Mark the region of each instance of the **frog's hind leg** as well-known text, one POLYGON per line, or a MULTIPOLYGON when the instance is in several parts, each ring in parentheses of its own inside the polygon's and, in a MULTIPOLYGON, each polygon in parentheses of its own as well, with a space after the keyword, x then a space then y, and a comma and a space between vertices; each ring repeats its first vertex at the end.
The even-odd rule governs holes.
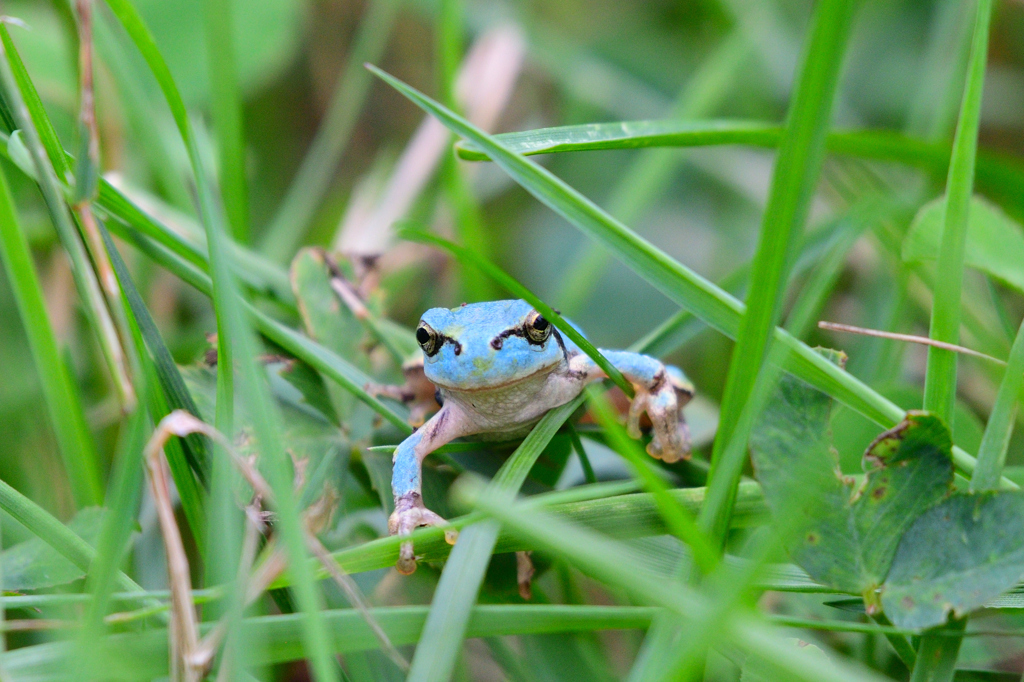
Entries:
MULTIPOLYGON (((632 437, 639 438, 641 434, 639 423, 641 415, 646 412, 651 420, 653 427, 653 437, 646 450, 651 456, 671 463, 690 456, 689 434, 680 409, 693 397, 693 387, 678 368, 668 367, 656 359, 646 355, 625 351, 600 350, 610 363, 619 370, 634 387, 635 394, 628 413, 627 429, 632 437)), ((604 371, 588 356, 581 353, 570 360, 570 371, 583 373, 587 381, 606 377, 604 371)))
MULTIPOLYGON (((447 405, 401 443, 394 453, 392 485, 396 508, 389 518, 389 531, 391 535, 408 536, 417 528, 423 526, 446 525, 446 521, 423 505, 421 484, 422 474, 422 462, 429 453, 455 438, 472 433, 460 411, 451 406, 447 405)), ((416 567, 413 544, 410 540, 401 544, 397 568, 403 574, 412 573, 416 567)), ((453 544, 457 536, 457 531, 446 530, 445 540, 453 544)))

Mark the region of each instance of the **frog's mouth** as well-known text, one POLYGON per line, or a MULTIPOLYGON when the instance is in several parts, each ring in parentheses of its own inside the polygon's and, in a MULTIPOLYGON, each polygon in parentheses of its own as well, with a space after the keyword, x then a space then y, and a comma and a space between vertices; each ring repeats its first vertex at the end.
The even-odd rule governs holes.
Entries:
POLYGON ((482 386, 470 387, 447 384, 429 378, 427 379, 437 387, 456 392, 469 393, 495 391, 507 388, 527 381, 543 374, 549 374, 553 372, 558 363, 554 362, 549 365, 542 367, 536 371, 527 375, 510 379, 506 381, 498 383, 489 383, 482 386))

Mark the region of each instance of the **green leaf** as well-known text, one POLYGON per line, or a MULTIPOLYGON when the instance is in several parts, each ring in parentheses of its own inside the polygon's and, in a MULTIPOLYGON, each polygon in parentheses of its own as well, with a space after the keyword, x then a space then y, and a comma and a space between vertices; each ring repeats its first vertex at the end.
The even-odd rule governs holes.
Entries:
MULTIPOLYGON (((0 577, 2 577, 2 589, 6 591, 25 591, 54 587, 72 582, 85 576, 85 570, 77 566, 37 537, 20 543, 0 553, 0 577)), ((98 507, 88 507, 79 511, 68 525, 69 529, 90 545, 94 545, 103 523, 105 509, 98 507)))
POLYGON ((815 580, 843 591, 864 595, 872 603, 874 589, 884 581, 902 533, 923 511, 949 493, 953 480, 950 435, 939 419, 925 413, 910 413, 901 424, 879 437, 863 456, 868 475, 860 486, 840 475, 838 457, 831 446, 828 427, 831 400, 802 382, 786 376, 763 413, 751 436, 753 462, 768 505, 776 516, 793 523, 788 548, 794 560, 815 580))
POLYGON ((933 507, 919 517, 903 536, 881 593, 881 602, 887 616, 897 627, 926 628, 943 624, 951 613, 959 618, 1012 588, 1024 574, 1024 535, 1019 531, 1024 524, 1024 494, 1014 491, 999 491, 974 494, 958 494, 933 507))
POLYGON ((42 285, 36 272, 31 251, 7 183, 6 175, 0 168, 0 261, 7 276, 30 347, 52 426, 66 470, 74 499, 79 507, 99 504, 103 497, 96 447, 89 429, 78 388, 62 354, 47 312, 42 285))
MULTIPOLYGON (((1020 292, 1024 292, 1024 228, 1011 219, 998 207, 979 196, 974 196, 970 203, 967 230, 967 239, 964 257, 966 266, 982 271, 1020 292)), ((940 197, 926 204, 919 210, 912 223, 903 242, 902 257, 905 262, 933 261, 937 258, 943 227, 943 219, 946 202, 945 197, 940 197)))

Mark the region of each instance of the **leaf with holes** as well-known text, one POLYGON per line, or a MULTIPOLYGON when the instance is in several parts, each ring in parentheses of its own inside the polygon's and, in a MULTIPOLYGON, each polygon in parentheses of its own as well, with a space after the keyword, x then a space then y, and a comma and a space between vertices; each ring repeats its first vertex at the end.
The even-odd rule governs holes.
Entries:
POLYGON ((960 616, 982 607, 990 600, 1010 590, 1024 575, 1024 535, 1019 531, 1024 524, 1024 493, 1016 491, 999 491, 976 494, 957 494, 933 507, 918 518, 902 537, 889 573, 881 592, 882 605, 887 616, 898 627, 925 628, 943 624, 950 613, 960 616))
POLYGON ((925 413, 909 413, 903 422, 878 437, 863 456, 866 476, 861 484, 839 474, 838 457, 831 446, 828 428, 831 399, 799 380, 786 375, 757 423, 751 438, 753 463, 769 507, 789 538, 788 547, 793 559, 815 580, 841 591, 864 595, 870 609, 877 609, 876 589, 886 577, 901 534, 926 509, 949 494, 953 480, 950 434, 939 418, 925 413))

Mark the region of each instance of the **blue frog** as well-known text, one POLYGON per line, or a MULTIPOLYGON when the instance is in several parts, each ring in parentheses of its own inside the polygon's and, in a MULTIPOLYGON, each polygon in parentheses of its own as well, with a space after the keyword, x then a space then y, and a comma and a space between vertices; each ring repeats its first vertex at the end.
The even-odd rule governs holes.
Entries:
MULTIPOLYGON (((389 533, 406 536, 419 526, 444 525, 446 521, 423 505, 421 490, 421 466, 425 456, 456 438, 470 436, 493 441, 523 437, 546 412, 577 397, 589 383, 607 377, 602 369, 523 299, 464 304, 454 309, 434 308, 422 315, 415 337, 422 350, 424 375, 436 388, 441 409, 399 445, 394 454, 392 485, 396 508, 389 518, 389 533)), ((640 417, 645 411, 652 422, 652 439, 646 450, 654 457, 670 463, 689 456, 688 432, 679 411, 693 395, 693 388, 678 369, 649 356, 632 352, 601 350, 602 354, 624 375, 636 391, 628 413, 627 427, 632 437, 640 437, 640 417)), ((402 542, 397 569, 410 574, 416 566, 412 542, 402 542)), ((449 531, 445 538, 454 543, 455 534, 449 531)))

